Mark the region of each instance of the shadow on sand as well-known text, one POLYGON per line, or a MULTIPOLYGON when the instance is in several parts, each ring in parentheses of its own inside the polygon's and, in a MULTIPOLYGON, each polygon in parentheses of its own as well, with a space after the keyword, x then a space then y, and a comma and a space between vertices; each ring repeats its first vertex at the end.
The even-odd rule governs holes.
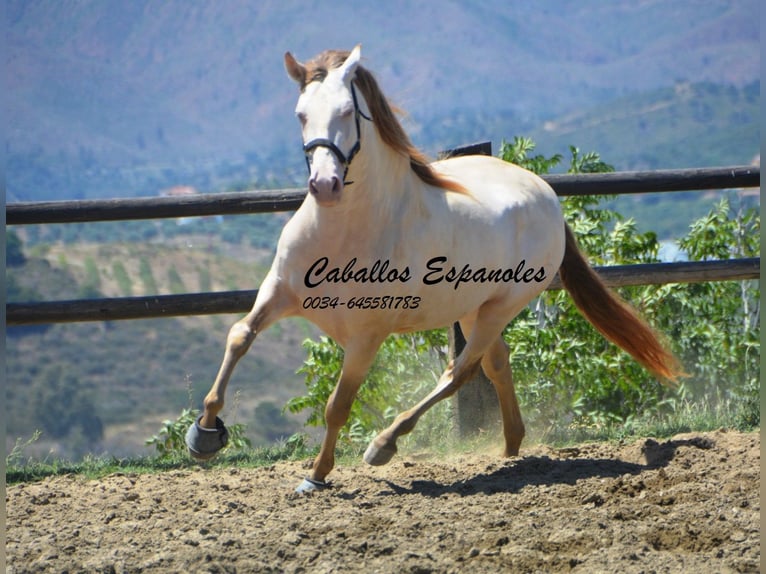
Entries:
POLYGON ((384 479, 379 480, 389 488, 379 493, 383 495, 419 494, 428 497, 437 497, 447 494, 457 494, 463 496, 504 492, 516 492, 527 486, 563 484, 573 485, 580 480, 594 478, 615 478, 625 475, 637 475, 642 472, 667 466, 674 458, 678 449, 682 447, 691 447, 706 450, 714 447, 714 441, 701 437, 695 437, 690 439, 670 440, 660 443, 652 439, 646 440, 640 449, 646 464, 633 463, 617 459, 595 458, 575 458, 580 454, 578 449, 562 449, 557 453, 571 458, 552 458, 548 456, 529 456, 501 463, 502 467, 485 474, 480 474, 466 480, 444 483, 428 480, 413 480, 407 487, 384 479))

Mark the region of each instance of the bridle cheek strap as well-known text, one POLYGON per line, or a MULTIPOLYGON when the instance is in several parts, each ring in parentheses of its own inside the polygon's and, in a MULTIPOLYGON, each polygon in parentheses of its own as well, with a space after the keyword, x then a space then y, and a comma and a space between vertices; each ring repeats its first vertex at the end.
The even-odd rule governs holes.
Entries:
POLYGON ((310 151, 318 147, 326 147, 334 154, 344 168, 344 173, 343 177, 345 185, 354 183, 345 181, 351 161, 356 154, 360 149, 359 138, 350 151, 347 158, 341 149, 332 141, 325 138, 317 138, 307 143, 303 146, 307 167, 310 173, 311 167, 310 151))
POLYGON ((316 138, 304 144, 303 149, 308 170, 310 174, 311 168, 311 159, 310 152, 318 147, 326 147, 334 154, 344 168, 343 182, 345 186, 354 183, 346 180, 349 167, 354 157, 361 150, 361 144, 360 117, 372 122, 372 119, 366 115, 359 109, 358 102, 353 82, 351 82, 351 89, 355 112, 355 123, 357 135, 357 140, 348 153, 348 157, 332 140, 325 138, 316 138))

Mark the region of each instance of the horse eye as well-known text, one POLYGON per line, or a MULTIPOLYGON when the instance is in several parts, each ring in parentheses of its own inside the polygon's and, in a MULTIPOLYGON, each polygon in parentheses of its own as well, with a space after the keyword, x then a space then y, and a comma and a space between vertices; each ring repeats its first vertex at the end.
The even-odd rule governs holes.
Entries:
POLYGON ((306 124, 307 119, 306 114, 302 112, 298 112, 297 114, 296 112, 296 116, 302 126, 306 124))

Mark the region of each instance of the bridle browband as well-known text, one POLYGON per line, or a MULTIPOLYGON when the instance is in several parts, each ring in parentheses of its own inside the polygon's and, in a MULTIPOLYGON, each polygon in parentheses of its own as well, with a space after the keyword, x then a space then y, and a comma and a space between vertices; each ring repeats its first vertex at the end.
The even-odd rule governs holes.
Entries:
POLYGON ((361 149, 360 117, 372 122, 372 118, 368 116, 360 110, 353 81, 351 83, 351 91, 354 107, 354 113, 357 136, 357 140, 348 153, 348 157, 332 140, 325 138, 316 138, 304 144, 303 149, 308 170, 311 172, 311 163, 310 152, 317 147, 326 147, 334 154, 344 168, 343 184, 348 185, 354 182, 345 180, 352 160, 361 149))

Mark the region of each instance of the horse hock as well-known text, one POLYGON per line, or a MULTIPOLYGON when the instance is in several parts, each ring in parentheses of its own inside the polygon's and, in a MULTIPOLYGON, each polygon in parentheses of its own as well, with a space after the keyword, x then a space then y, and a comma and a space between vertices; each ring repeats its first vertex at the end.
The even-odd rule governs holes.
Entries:
POLYGON ((191 456, 196 459, 201 461, 208 460, 215 456, 228 442, 228 431, 220 418, 216 417, 216 429, 202 427, 200 424, 201 416, 189 427, 185 437, 185 442, 191 456))

